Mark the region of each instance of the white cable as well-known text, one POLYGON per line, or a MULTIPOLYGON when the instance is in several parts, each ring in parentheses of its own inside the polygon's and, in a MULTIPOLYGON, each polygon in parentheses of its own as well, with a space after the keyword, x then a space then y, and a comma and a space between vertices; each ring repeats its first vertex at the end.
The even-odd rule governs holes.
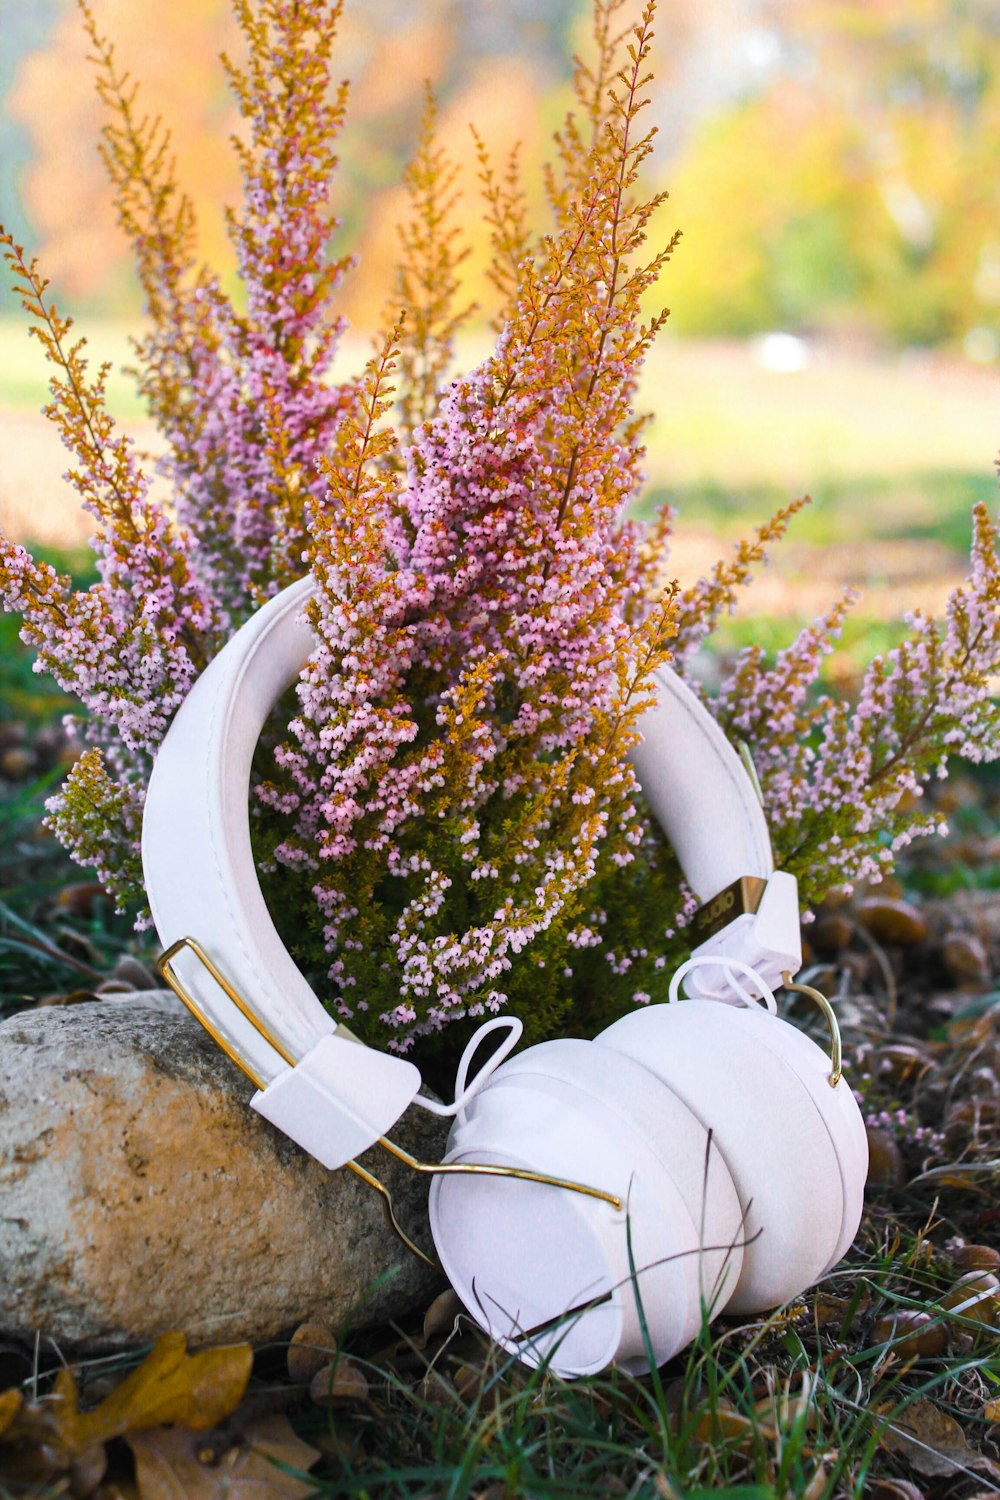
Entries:
POLYGON ((772 1014, 776 1013, 776 1000, 772 989, 762 977, 749 963, 732 956, 723 958, 705 954, 693 956, 680 965, 672 977, 668 993, 668 1002, 675 1002, 679 997, 681 979, 694 969, 709 966, 722 969, 732 990, 747 1007, 758 1005, 758 997, 752 995, 737 979, 732 970, 737 969, 753 980, 762 992, 761 997, 765 1007, 772 1014))
POLYGON ((523 1032, 523 1023, 515 1016, 494 1017, 478 1028, 463 1051, 456 1074, 454 1103, 446 1105, 417 1093, 412 1102, 435 1115, 446 1117, 455 1116, 461 1117, 466 1106, 475 1097, 517 1044, 523 1032), (469 1065, 482 1040, 489 1034, 500 1027, 508 1027, 509 1035, 470 1083, 466 1083, 469 1065))

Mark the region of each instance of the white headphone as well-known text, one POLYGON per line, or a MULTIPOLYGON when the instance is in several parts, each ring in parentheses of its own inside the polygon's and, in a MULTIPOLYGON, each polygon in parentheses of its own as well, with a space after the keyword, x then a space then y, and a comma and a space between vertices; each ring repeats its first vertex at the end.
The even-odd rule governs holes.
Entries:
POLYGON ((522 1028, 515 1018, 497 1017, 478 1030, 461 1061, 453 1106, 426 1100, 415 1064, 358 1043, 333 1022, 285 950, 264 904, 251 852, 248 797, 252 753, 270 710, 301 670, 316 642, 302 614, 314 584, 307 577, 269 601, 237 632, 193 686, 158 751, 145 805, 142 850, 146 889, 164 953, 162 971, 218 1041, 259 1086, 250 1105, 330 1169, 348 1165, 382 1190, 380 1183, 352 1159, 378 1142, 433 1176, 429 1203, 432 1234, 443 1267, 470 1313, 503 1347, 568 1377, 596 1371, 614 1361, 633 1371, 666 1361, 696 1335, 706 1312, 765 1310, 797 1295, 844 1256, 859 1225, 868 1149, 860 1111, 835 1059, 774 1012, 773 988, 801 967, 795 878, 774 870, 766 824, 753 784, 734 750, 696 696, 667 668, 657 674, 657 703, 640 721, 644 739, 631 758, 647 799, 702 906, 695 927, 701 940, 670 986, 673 1001, 683 978, 693 999, 635 1009, 592 1040, 551 1040, 508 1058, 522 1028), (383 1138, 411 1103, 455 1117, 443 1166, 419 1165, 383 1138), (466 1079, 473 1052, 484 1034, 504 1026, 510 1034, 470 1084, 466 1079))

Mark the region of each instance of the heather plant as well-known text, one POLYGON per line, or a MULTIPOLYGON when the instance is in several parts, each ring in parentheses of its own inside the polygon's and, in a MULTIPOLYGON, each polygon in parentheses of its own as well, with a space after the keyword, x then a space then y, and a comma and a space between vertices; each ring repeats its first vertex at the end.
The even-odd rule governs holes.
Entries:
MULTIPOLYGON (((593 56, 576 66, 574 99, 545 179, 550 219, 541 232, 527 221, 516 152, 500 167, 478 146, 480 183, 493 240, 496 346, 477 368, 453 374, 456 336, 465 318, 457 182, 429 97, 407 186, 397 283, 373 357, 360 378, 336 384, 329 371, 342 326, 334 302, 350 258, 334 253, 330 185, 348 92, 330 81, 339 4, 325 0, 234 0, 247 58, 224 62, 242 115, 243 206, 228 217, 241 275, 238 296, 196 262, 194 214, 173 173, 167 134, 141 114, 135 87, 82 4, 108 120, 102 145, 121 224, 133 245, 149 319, 135 346, 137 383, 164 437, 169 504, 152 499, 149 471, 106 410, 106 365, 95 376, 35 264, 6 236, 6 253, 36 334, 56 368, 48 409, 76 463, 69 476, 94 520, 98 582, 82 591, 10 541, 0 551, 2 594, 45 670, 81 702, 84 751, 48 811, 59 840, 123 903, 143 907, 137 842, 151 757, 196 674, 254 607, 308 569, 317 584, 307 611, 317 646, 257 757, 254 840, 266 892, 293 950, 332 1009, 366 1037, 402 1048, 460 1018, 511 1007, 535 1038, 594 1025, 664 994, 693 903, 664 839, 647 815, 627 757, 662 662, 684 671, 804 501, 792 502, 704 579, 682 590, 669 576, 670 510, 645 526, 627 516, 641 485, 643 416, 634 409, 638 370, 667 313, 647 310, 677 239, 647 248, 663 195, 643 192, 654 4, 622 31, 619 0, 595 0, 593 56)), ((976 511, 972 571, 941 622, 914 616, 908 641, 870 666, 857 704, 817 691, 820 667, 844 620, 846 597, 772 662, 754 648, 740 656, 709 706, 729 733, 748 742, 760 774, 778 861, 797 875, 809 902, 833 885, 880 878, 907 839, 935 830, 917 799, 952 756, 995 756, 997 711, 988 691, 1000 657, 1000 573, 996 530, 983 507, 976 511)))

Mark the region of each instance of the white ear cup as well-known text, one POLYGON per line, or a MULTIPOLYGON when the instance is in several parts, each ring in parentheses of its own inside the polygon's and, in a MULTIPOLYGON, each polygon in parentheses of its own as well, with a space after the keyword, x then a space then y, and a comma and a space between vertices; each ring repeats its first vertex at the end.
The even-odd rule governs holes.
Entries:
POLYGON ((789 1024, 759 1008, 735 1008, 712 1001, 690 1000, 633 1011, 600 1034, 598 1044, 622 1051, 657 1073, 713 1132, 713 1139, 731 1171, 746 1218, 743 1269, 726 1311, 747 1312, 768 1309, 800 1294, 844 1254, 860 1223, 867 1162, 867 1140, 859 1108, 846 1082, 830 1087, 830 1060, 820 1048, 789 1024))
POLYGON ((798 1028, 777 1017, 762 1017, 766 1024, 758 1026, 758 1036, 797 1076, 807 1090, 827 1129, 834 1148, 841 1182, 843 1215, 840 1233, 823 1271, 828 1270, 840 1261, 852 1244, 860 1224, 869 1159, 867 1134, 860 1108, 849 1085, 842 1077, 834 1087, 830 1084, 830 1057, 798 1028))
POLYGON ((557 1080, 611 1115, 637 1135, 656 1157, 661 1168, 678 1192, 698 1235, 690 1250, 691 1265, 696 1266, 699 1299, 718 1312, 735 1289, 742 1268, 744 1231, 739 1197, 727 1166, 705 1125, 661 1078, 626 1055, 580 1039, 561 1039, 535 1046, 510 1059, 497 1082, 502 1086, 514 1079, 557 1080))
POLYGON ((737 1283, 742 1262, 741 1208, 733 1182, 705 1127, 658 1078, 632 1060, 582 1040, 542 1043, 504 1065, 454 1126, 446 1162, 483 1161, 512 1164, 600 1187, 622 1198, 622 1210, 563 1189, 499 1178, 442 1177, 432 1185, 430 1211, 435 1243, 449 1277, 473 1316, 504 1346, 531 1362, 547 1357, 558 1374, 578 1375, 601 1369, 611 1362, 640 1371, 648 1368, 647 1337, 656 1363, 667 1360, 696 1336, 706 1309, 717 1312, 737 1283), (586 1312, 566 1313, 602 1296, 607 1299, 586 1312), (526 1339, 525 1333, 553 1321, 555 1325, 526 1339))

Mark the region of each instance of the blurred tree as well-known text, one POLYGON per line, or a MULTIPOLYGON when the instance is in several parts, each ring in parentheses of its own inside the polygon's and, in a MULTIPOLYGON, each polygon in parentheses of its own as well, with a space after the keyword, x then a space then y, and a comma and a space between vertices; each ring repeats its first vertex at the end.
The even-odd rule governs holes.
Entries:
POLYGON ((675 263, 672 290, 678 327, 692 331, 744 333, 776 326, 811 330, 849 327, 902 343, 976 340, 980 358, 1000 348, 1000 12, 994 0, 814 0, 784 9, 780 23, 781 64, 769 85, 702 126, 672 173, 676 211, 690 231, 685 253, 675 263))
MULTIPOLYGON (((705 334, 745 334, 777 327, 912 343, 961 342, 985 359, 1000 348, 1000 11, 997 0, 670 0, 658 19, 668 38, 655 109, 662 128, 656 162, 672 196, 664 221, 687 231, 668 281, 676 329, 705 334)), ((425 0, 413 7, 396 0, 348 1, 338 44, 338 71, 353 83, 335 198, 343 247, 361 246, 361 263, 342 288, 343 309, 358 327, 372 328, 392 279, 403 166, 413 150, 425 79, 436 87, 443 133, 461 168, 471 255, 466 265, 469 294, 491 306, 484 275, 488 243, 476 190, 476 161, 468 123, 473 118, 498 166, 520 138, 523 181, 535 213, 542 146, 564 110, 570 54, 585 44, 587 0, 425 0)), ((101 120, 73 0, 7 1, 14 23, 0 26, 0 80, 15 56, 45 35, 44 16, 60 11, 43 50, 24 58, 11 100, 13 119, 0 137, 5 163, 4 214, 10 218, 16 153, 13 125, 30 137, 35 159, 23 182, 34 231, 27 235, 65 295, 112 311, 133 310, 138 297, 94 146, 101 120)), ((144 105, 172 125, 181 175, 197 204, 203 255, 224 271, 231 265, 221 206, 236 196, 236 168, 226 137, 235 120, 216 53, 235 42, 228 0, 178 0, 153 14, 151 0, 97 0, 99 25, 119 39, 119 57, 142 84, 144 105)))
MULTIPOLYGON (((22 56, 43 44, 56 18, 58 0, 36 0, 32 5, 7 4, 0 11, 0 99, 9 91, 22 56)), ((26 241, 30 235, 28 220, 22 206, 19 185, 20 177, 31 155, 28 134, 20 124, 7 113, 0 113, 0 220, 18 240, 26 241)), ((4 294, 0 290, 0 306, 4 294)))
MULTIPOLYGON (((346 5, 338 39, 336 71, 353 82, 342 163, 333 191, 346 245, 366 241, 363 265, 344 287, 346 312, 367 324, 384 302, 389 269, 396 259, 395 223, 401 174, 414 146, 426 79, 431 81, 442 100, 442 123, 459 157, 474 162, 468 120, 482 119, 485 138, 505 154, 517 134, 538 132, 539 98, 569 75, 572 31, 580 0, 423 0, 417 8, 388 0, 346 5)), ((72 0, 48 0, 61 14, 42 50, 24 56, 10 98, 11 115, 31 140, 33 160, 22 181, 33 228, 27 239, 42 255, 46 272, 73 301, 110 311, 132 310, 138 300, 125 243, 115 227, 110 197, 95 147, 102 121, 79 19, 72 0)), ((238 172, 227 138, 237 123, 217 53, 239 43, 228 0, 179 0, 154 10, 150 0, 96 0, 95 11, 100 29, 116 39, 118 60, 141 85, 142 107, 170 125, 181 179, 196 204, 203 256, 226 273, 233 264, 225 237, 223 207, 237 198, 238 172)), ((467 190, 475 189, 475 174, 465 173, 467 190)), ((26 33, 20 45, 42 39, 26 33)))
MULTIPOLYGON (((75 4, 60 2, 61 13, 44 47, 23 59, 10 99, 10 112, 31 138, 33 161, 23 180, 23 197, 34 229, 29 243, 43 250, 46 274, 58 284, 63 295, 83 304, 136 299, 126 243, 116 228, 109 190, 97 149, 103 117, 87 55, 88 45, 75 4)), ((189 180, 198 203, 203 252, 218 259, 225 239, 221 203, 239 181, 227 140, 236 120, 216 54, 236 36, 226 0, 175 0, 153 18, 149 8, 132 0, 101 0, 96 10, 101 28, 116 39, 118 61, 142 86, 142 106, 150 115, 162 114, 170 126, 181 173, 189 180)))

